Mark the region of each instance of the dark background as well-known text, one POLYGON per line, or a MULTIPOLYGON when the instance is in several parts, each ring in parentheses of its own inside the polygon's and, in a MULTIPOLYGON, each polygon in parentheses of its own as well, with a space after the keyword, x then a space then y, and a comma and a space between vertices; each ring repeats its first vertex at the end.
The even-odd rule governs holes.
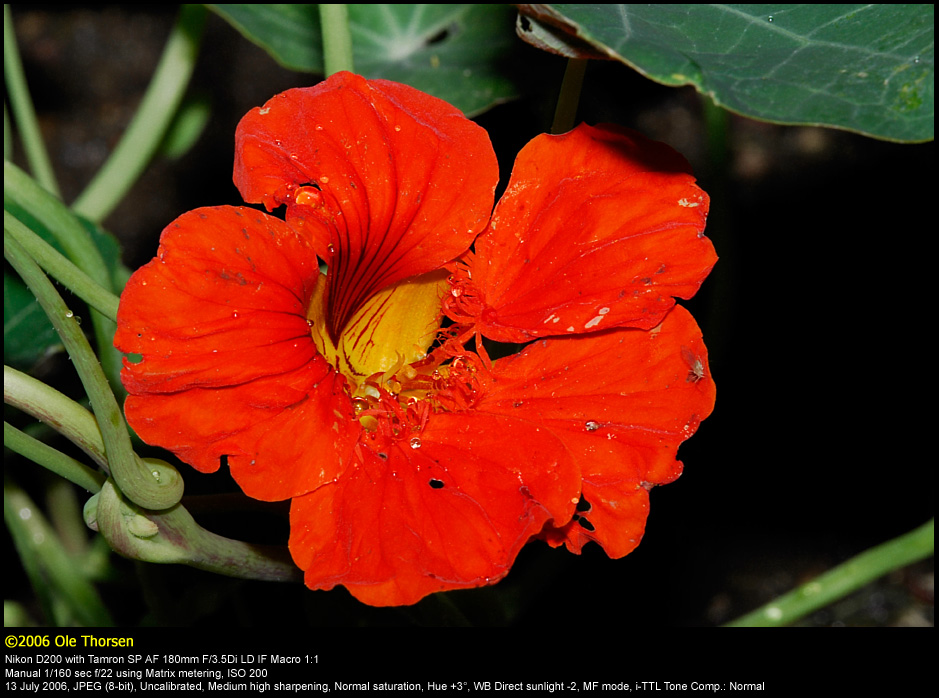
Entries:
MULTIPOLYGON (((641 626, 712 626, 733 619, 867 548, 906 532, 933 517, 935 455, 931 456, 936 408, 936 349, 922 337, 936 317, 920 287, 935 274, 927 244, 935 201, 934 144, 893 144, 831 129, 777 126, 730 115, 725 148, 708 148, 702 100, 693 89, 661 87, 620 64, 590 63, 579 120, 625 124, 673 146, 687 157, 713 204, 707 228, 721 259, 697 297, 687 303, 704 331, 718 392, 716 411, 679 451, 686 470, 677 482, 652 492, 651 514, 642 546, 624 560, 609 560, 596 545, 579 557, 535 543, 525 548, 508 579, 493 588, 437 595, 407 609, 370 609, 343 591, 311 592, 302 587, 230 580, 186 568, 139 565, 114 557, 118 575, 98 587, 120 625, 509 625, 554 627, 641 626)), ((67 202, 78 194, 115 145, 148 83, 176 14, 172 6, 49 6, 13 7, 17 38, 39 117, 67 202)), ((191 90, 212 102, 212 119, 196 147, 179 160, 158 159, 104 225, 122 241, 127 265, 134 270, 154 255, 160 230, 179 214, 199 206, 242 203, 231 181, 234 127, 245 112, 286 88, 313 84, 319 77, 287 71, 211 14, 191 90)), ((549 128, 565 61, 520 43, 515 64, 527 93, 520 100, 494 108, 476 119, 490 131, 506 180, 515 154, 528 139, 549 128)), ((933 560, 899 572, 804 622, 813 625, 933 625, 933 560)), ((286 541, 285 509, 274 508, 268 517, 204 521, 208 528, 237 537, 286 541)), ((187 493, 234 490, 226 475, 203 476, 185 468, 187 493)), ((8 575, 6 595, 31 606, 31 594, 21 573, 8 575)), ((61 356, 39 368, 48 378, 69 367, 61 356)))

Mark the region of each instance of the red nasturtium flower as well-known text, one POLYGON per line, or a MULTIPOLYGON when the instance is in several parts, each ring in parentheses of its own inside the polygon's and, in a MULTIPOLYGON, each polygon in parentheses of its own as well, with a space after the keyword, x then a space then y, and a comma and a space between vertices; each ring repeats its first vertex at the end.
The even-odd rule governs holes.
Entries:
POLYGON ((134 274, 121 299, 116 346, 143 359, 125 363, 126 418, 145 441, 167 448, 202 472, 216 471, 223 456, 245 494, 267 501, 291 499, 289 549, 312 589, 346 586, 358 599, 373 605, 411 604, 432 592, 491 584, 505 576, 522 546, 535 537, 577 552, 591 539, 616 558, 633 550, 644 531, 650 488, 679 476, 678 447, 711 411, 715 397, 701 334, 690 315, 673 300, 693 296, 717 259, 703 232, 708 204, 680 154, 618 126, 580 126, 564 136, 538 136, 520 152, 505 195, 492 211, 498 167, 486 132, 446 103, 401 84, 340 73, 311 88, 289 90, 246 115, 237 129, 234 180, 245 200, 272 209, 286 205, 285 221, 251 208, 216 207, 187 212, 164 230, 157 257, 134 274), (480 338, 528 345, 518 354, 491 360, 480 338))

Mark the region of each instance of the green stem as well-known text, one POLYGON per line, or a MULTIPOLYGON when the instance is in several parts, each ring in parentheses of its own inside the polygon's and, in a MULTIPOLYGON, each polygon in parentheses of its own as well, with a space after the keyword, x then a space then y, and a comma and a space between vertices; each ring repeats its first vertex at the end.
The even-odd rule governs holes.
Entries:
POLYGON ((17 46, 11 13, 9 5, 4 4, 4 66, 5 82, 16 122, 30 167, 36 178, 45 189, 56 197, 61 198, 60 192, 48 154, 43 141, 33 104, 30 96, 17 46))
POLYGON ((116 322, 119 298, 101 286, 9 212, 4 210, 4 232, 14 237, 17 241, 43 269, 87 303, 98 310, 107 318, 116 322))
POLYGON ((108 465, 103 438, 94 416, 82 406, 46 384, 8 366, 4 366, 4 402, 32 416, 55 430, 80 448, 101 467, 106 470, 108 465))
POLYGON ((934 518, 929 522, 910 532, 866 551, 757 610, 727 624, 728 627, 761 627, 786 625, 845 596, 887 573, 926 558, 934 554, 934 518))
POLYGON ((576 59, 570 58, 568 62, 562 84, 551 130, 551 134, 558 134, 565 133, 573 129, 576 122, 576 116, 587 64, 587 59, 576 59))
POLYGON ((183 484, 178 472, 170 467, 154 469, 140 461, 132 449, 130 437, 119 408, 98 361, 74 317, 50 281, 32 259, 12 237, 4 236, 4 255, 38 300, 63 342, 87 392, 102 434, 112 475, 130 499, 149 509, 165 509, 177 503, 182 496, 183 484))
POLYGON ((150 84, 133 119, 113 152, 92 181, 73 203, 73 211, 99 223, 112 212, 137 180, 156 151, 166 133, 181 102, 195 65, 207 11, 202 5, 184 4, 150 84))
POLYGON ((319 8, 324 58, 324 72, 328 76, 341 71, 348 71, 353 72, 354 68, 351 35, 349 26, 348 9, 347 4, 319 4, 319 8))
POLYGON ((4 446, 81 487, 93 493, 98 492, 106 479, 104 475, 90 468, 79 461, 26 434, 5 422, 4 427, 4 446))
POLYGON ((35 504, 23 490, 4 477, 4 518, 25 569, 45 608, 50 623, 57 625, 72 625, 76 623, 92 627, 109 626, 113 623, 107 610, 96 591, 79 569, 75 561, 67 555, 54 531, 35 504))

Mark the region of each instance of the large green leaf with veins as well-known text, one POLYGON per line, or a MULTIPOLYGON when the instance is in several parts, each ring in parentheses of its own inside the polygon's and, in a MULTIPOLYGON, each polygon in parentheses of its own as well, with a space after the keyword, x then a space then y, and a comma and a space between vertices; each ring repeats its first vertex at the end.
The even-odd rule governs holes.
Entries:
MULTIPOLYGON (((507 59, 518 43, 514 29, 515 10, 509 5, 472 4, 348 4, 355 71, 369 78, 384 78, 403 82, 450 102, 469 115, 477 114, 497 103, 513 98, 518 92, 504 69, 507 59)), ((237 4, 208 5, 250 40, 262 47, 283 66, 299 71, 323 73, 322 44, 318 6, 314 4, 237 4)))
POLYGON ((922 142, 934 138, 934 6, 889 4, 861 5, 831 4, 776 5, 622 4, 560 4, 552 5, 521 5, 520 33, 536 45, 568 55, 600 55, 629 64, 649 78, 668 85, 692 85, 724 107, 750 117, 779 123, 823 125, 845 129, 889 140, 922 142))

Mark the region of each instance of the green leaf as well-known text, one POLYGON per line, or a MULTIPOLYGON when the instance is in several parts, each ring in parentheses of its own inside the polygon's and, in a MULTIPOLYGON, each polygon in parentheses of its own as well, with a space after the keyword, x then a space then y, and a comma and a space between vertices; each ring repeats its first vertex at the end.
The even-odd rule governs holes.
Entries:
MULTIPOLYGON (((503 68, 517 43, 514 30, 514 10, 508 5, 480 4, 350 4, 348 6, 356 72, 370 78, 383 78, 404 82, 449 102, 471 116, 516 96, 517 89, 503 68)), ((313 4, 247 4, 231 5, 209 5, 249 40, 263 48, 282 65, 293 70, 317 73, 323 72, 322 40, 317 6, 313 4)))
POLYGON ((51 324, 36 299, 17 276, 5 270, 3 282, 4 288, 3 312, 4 363, 24 371, 29 371, 42 357, 62 350, 63 346, 51 324))
POLYGON ((917 142, 934 138, 934 5, 865 5, 825 4, 781 5, 699 5, 695 4, 613 5, 519 5, 531 23, 545 26, 531 33, 571 36, 572 48, 587 43, 613 59, 624 62, 650 78, 667 85, 692 85, 722 106, 749 117, 780 123, 831 126, 889 140, 917 142))

